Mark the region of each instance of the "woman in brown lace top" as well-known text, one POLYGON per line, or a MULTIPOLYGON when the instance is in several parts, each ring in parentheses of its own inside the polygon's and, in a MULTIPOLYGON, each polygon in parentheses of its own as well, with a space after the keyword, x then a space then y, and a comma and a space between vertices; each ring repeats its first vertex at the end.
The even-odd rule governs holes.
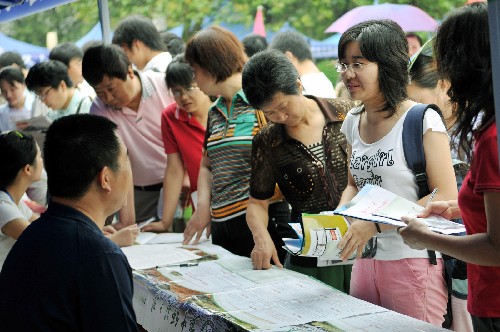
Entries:
MULTIPOLYGON (((247 222, 253 234, 255 246, 251 254, 252 261, 255 269, 266 269, 271 267, 271 260, 278 266, 282 266, 277 256, 275 248, 267 230, 268 217, 267 212, 268 206, 277 184, 292 207, 292 213, 300 221, 300 213, 315 213, 336 208, 347 180, 346 140, 340 129, 344 116, 353 106, 352 101, 336 99, 329 100, 303 95, 303 87, 298 74, 292 63, 280 51, 270 50, 255 54, 246 64, 243 73, 243 89, 251 105, 261 110, 270 122, 254 137, 252 149, 252 170, 250 184, 250 199, 247 210, 247 222)), ((287 268, 310 275, 347 293, 349 285, 351 266, 347 265, 319 267, 317 259, 293 256, 288 256, 285 262, 287 268)))

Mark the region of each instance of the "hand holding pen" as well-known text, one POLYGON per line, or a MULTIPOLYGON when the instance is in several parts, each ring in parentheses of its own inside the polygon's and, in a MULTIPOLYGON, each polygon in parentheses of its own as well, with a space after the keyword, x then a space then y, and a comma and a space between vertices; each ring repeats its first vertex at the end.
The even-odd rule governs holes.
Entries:
POLYGON ((438 190, 437 186, 430 194, 428 200, 426 204, 426 207, 430 206, 429 205, 433 200, 438 191, 438 190))
MULTIPOLYGON (((435 197, 438 191, 438 190, 437 186, 430 194, 425 207, 427 209, 430 205, 435 197)), ((396 229, 398 233, 399 234, 401 229, 406 226, 400 226, 396 229)))

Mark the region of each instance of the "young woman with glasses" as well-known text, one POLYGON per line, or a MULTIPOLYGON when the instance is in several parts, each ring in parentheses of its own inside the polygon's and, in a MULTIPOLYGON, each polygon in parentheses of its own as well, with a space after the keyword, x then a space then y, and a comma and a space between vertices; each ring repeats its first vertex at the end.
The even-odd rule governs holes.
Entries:
MULTIPOLYGON (((404 32, 395 22, 387 20, 374 20, 358 24, 345 31, 339 42, 339 61, 337 67, 352 99, 361 101, 362 105, 350 111, 345 120, 341 130, 346 136, 348 144, 349 165, 348 184, 342 195, 339 206, 349 202, 366 183, 377 185, 409 200, 425 205, 429 197, 418 198, 418 188, 414 174, 405 161, 402 143, 402 126, 407 113, 416 103, 408 99, 406 88, 408 77, 408 45, 404 32)), ((359 220, 352 220, 352 224, 338 248, 343 249, 341 257, 345 259, 356 250, 358 258, 354 264, 351 279, 350 294, 367 301, 410 316, 441 326, 446 309, 447 291, 443 275, 443 262, 439 254, 435 265, 431 264, 427 251, 414 250, 404 244, 395 227, 359 220), (376 251, 371 259, 360 259, 364 247, 375 235, 377 239, 376 251)), ((433 109, 426 111, 423 123, 423 139, 429 188, 439 188, 439 199, 455 199, 457 192, 446 129, 439 114, 433 109)))
POLYGON ((167 85, 170 89, 175 101, 163 111, 161 119, 162 135, 165 151, 168 157, 163 184, 163 204, 162 217, 159 222, 154 222, 144 227, 144 231, 162 232, 172 230, 173 221, 182 189, 185 170, 189 178, 190 194, 196 196, 197 186, 205 132, 209 109, 212 103, 209 97, 199 89, 194 78, 193 70, 184 59, 184 54, 178 54, 167 67, 165 80, 167 85))

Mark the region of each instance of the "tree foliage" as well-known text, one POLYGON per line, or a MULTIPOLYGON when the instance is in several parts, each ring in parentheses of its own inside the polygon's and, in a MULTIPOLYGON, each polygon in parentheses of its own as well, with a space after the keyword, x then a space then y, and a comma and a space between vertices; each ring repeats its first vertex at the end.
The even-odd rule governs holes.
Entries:
MULTIPOLYGON (((265 7, 265 15, 266 29, 278 30, 286 22, 304 34, 316 39, 323 39, 328 36, 323 32, 333 21, 348 11, 360 5, 374 4, 372 0, 262 0, 140 0, 109 0, 109 8, 112 28, 116 26, 121 19, 132 14, 141 14, 152 18, 168 29, 181 25, 185 27, 183 37, 184 41, 202 27, 203 23, 209 21, 215 23, 242 23, 250 26, 253 22, 258 4, 265 7)), ((93 27, 98 20, 97 0, 81 0, 65 5, 9 23, 0 24, 0 30, 14 38, 38 45, 44 45, 47 31, 58 31, 59 42, 78 40, 93 27)), ((409 4, 417 6, 439 20, 453 8, 463 5, 464 0, 392 0, 391 3, 409 4)))

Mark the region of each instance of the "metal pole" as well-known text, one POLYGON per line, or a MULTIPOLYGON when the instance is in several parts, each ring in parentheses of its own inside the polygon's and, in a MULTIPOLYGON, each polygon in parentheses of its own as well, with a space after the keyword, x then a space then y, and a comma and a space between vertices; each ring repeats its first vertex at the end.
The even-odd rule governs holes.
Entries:
MULTIPOLYGON (((495 116, 497 129, 497 133, 500 133, 500 18, 500 1, 496 0, 490 0, 488 3, 488 9, 489 29, 490 35, 491 57, 493 81, 494 104, 495 108, 495 116)), ((497 135, 497 142, 499 154, 500 159, 500 135, 497 135)))
POLYGON ((102 40, 104 44, 108 44, 111 43, 111 39, 110 18, 109 13, 108 0, 97 0, 98 4, 99 12, 99 18, 101 25, 102 36, 102 40))

